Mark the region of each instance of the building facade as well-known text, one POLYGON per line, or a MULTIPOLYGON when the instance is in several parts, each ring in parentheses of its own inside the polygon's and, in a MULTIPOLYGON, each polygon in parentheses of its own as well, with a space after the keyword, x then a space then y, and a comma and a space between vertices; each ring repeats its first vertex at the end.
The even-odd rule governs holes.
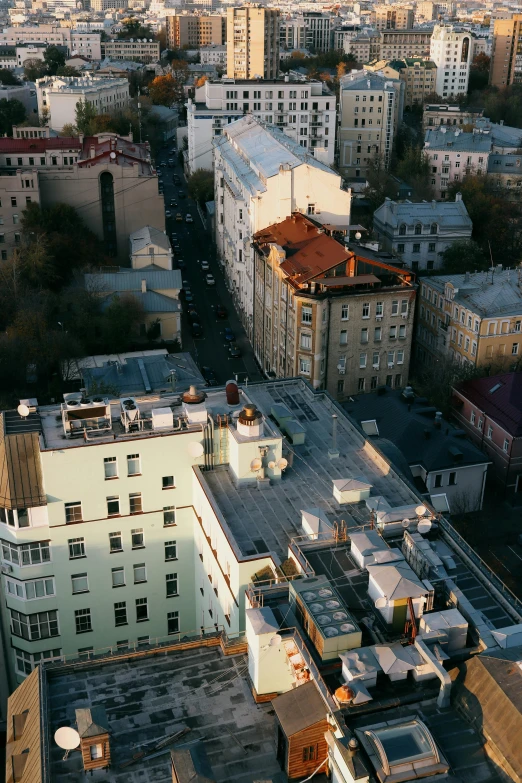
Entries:
POLYGON ((270 9, 254 5, 227 9, 227 76, 231 78, 250 79, 257 78, 272 79, 277 78, 279 70, 279 32, 280 12, 276 9, 270 9))
POLYGON ((254 351, 263 371, 276 377, 303 376, 316 388, 326 388, 335 399, 343 400, 357 392, 374 390, 380 385, 403 386, 408 377, 416 286, 412 274, 359 255, 334 238, 332 232, 312 217, 295 213, 285 220, 260 231, 254 237, 255 258, 254 351))
POLYGON ((397 202, 386 198, 384 204, 375 211, 373 225, 375 235, 384 248, 398 256, 413 271, 439 269, 442 265, 442 253, 456 241, 467 241, 471 239, 473 226, 460 193, 453 202, 427 202, 413 203, 409 201, 397 202))
POLYGON ((12 45, 23 44, 43 44, 61 46, 65 46, 69 54, 73 53, 91 59, 97 60, 101 59, 101 34, 81 31, 77 32, 70 28, 44 24, 32 26, 6 27, 0 34, 0 43, 7 43, 12 45))
POLYGON ((308 150, 319 160, 329 164, 334 163, 336 118, 335 95, 320 81, 291 82, 280 80, 228 80, 208 81, 200 88, 196 88, 194 102, 190 98, 187 104, 187 135, 188 141, 187 160, 190 173, 199 168, 212 169, 212 138, 222 134, 223 128, 247 114, 252 114, 268 124, 274 125, 297 142, 306 141, 308 150))
POLYGON ((511 13, 509 19, 495 19, 494 24, 490 71, 490 84, 500 88, 522 82, 522 65, 520 61, 519 49, 522 42, 522 14, 511 13))
POLYGON ((211 46, 200 47, 200 61, 202 65, 207 65, 211 64, 226 67, 227 49, 226 45, 211 45, 211 46))
POLYGON ((433 32, 426 30, 411 29, 409 30, 381 30, 380 35, 378 59, 383 60, 395 60, 407 57, 428 57, 432 58, 430 54, 430 43, 433 32))
POLYGON ((253 336, 254 278, 254 265, 251 244, 253 234, 265 227, 284 219, 295 211, 320 216, 320 222, 348 227, 351 204, 351 193, 341 189, 341 178, 330 168, 309 155, 303 141, 297 143, 275 128, 269 128, 252 116, 247 116, 225 127, 222 134, 213 138, 214 156, 216 218, 216 243, 227 279, 249 338, 253 336))
POLYGON ((402 60, 376 62, 365 66, 366 70, 378 73, 392 79, 400 79, 404 84, 404 108, 408 110, 414 106, 423 104, 426 96, 434 92, 435 87, 437 70, 436 66, 432 61, 419 58, 406 58, 402 60))
POLYGON ((425 138, 424 149, 431 165, 431 183, 436 191, 437 198, 445 199, 449 183, 461 181, 467 173, 486 173, 488 169, 488 162, 492 147, 492 140, 490 136, 477 133, 465 133, 459 130, 452 131, 443 126, 436 130, 428 129, 425 138))
POLYGON ((450 25, 435 25, 430 45, 430 59, 435 62, 437 69, 436 93, 443 98, 448 98, 452 96, 466 94, 468 90, 469 74, 472 57, 472 41, 470 33, 466 31, 460 31, 450 25))
POLYGON ((136 39, 134 40, 114 40, 102 42, 101 47, 102 57, 112 60, 122 60, 133 61, 143 63, 151 63, 158 62, 160 58, 160 42, 146 39, 140 40, 136 39))
POLYGON ((479 108, 476 109, 462 108, 457 104, 453 105, 449 104, 425 104, 423 112, 423 129, 436 128, 442 125, 456 126, 469 125, 474 125, 477 120, 483 117, 484 110, 479 108))
POLYGON ((220 46, 226 43, 226 18, 220 15, 207 15, 182 14, 178 15, 166 15, 166 23, 167 41, 169 48, 181 49, 186 48, 197 48, 216 45, 220 46))
POLYGON ((338 166, 344 177, 365 177, 370 161, 380 156, 387 168, 390 162, 394 136, 402 118, 404 84, 399 80, 394 80, 363 70, 346 75, 340 79, 340 98, 338 140, 338 166))
POLYGON ((76 107, 78 102, 90 103, 98 114, 107 113, 123 109, 127 106, 130 98, 128 78, 96 78, 91 76, 79 77, 67 77, 49 76, 36 80, 36 87, 39 115, 46 118, 46 123, 55 130, 59 131, 67 124, 76 124, 76 107))
POLYGON ((412 8, 394 5, 379 4, 373 6, 370 19, 373 27, 378 30, 384 30, 391 29, 395 30, 402 29, 412 29, 414 25, 414 12, 412 8))
POLYGON ((0 224, 0 260, 5 260, 12 254, 13 250, 21 245, 22 235, 22 213, 29 203, 40 203, 40 196, 37 171, 33 169, 22 170, 18 168, 9 173, 3 168, 0 174, 0 207, 1 211, 0 224))

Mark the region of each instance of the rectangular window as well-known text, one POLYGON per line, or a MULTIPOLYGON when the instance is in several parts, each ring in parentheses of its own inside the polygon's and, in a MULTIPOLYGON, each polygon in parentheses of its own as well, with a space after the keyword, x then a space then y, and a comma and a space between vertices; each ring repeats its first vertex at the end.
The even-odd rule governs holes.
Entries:
POLYGON ((75 617, 76 633, 78 634, 92 631, 91 613, 89 608, 85 609, 75 610, 75 617))
POLYGON ((134 529, 131 531, 132 549, 144 548, 145 544, 144 543, 144 536, 143 529, 134 529))
POLYGON ((341 330, 340 333, 339 341, 340 345, 346 345, 348 341, 347 338, 347 330, 341 330))
POLYGON ((312 346, 312 334, 302 333, 300 337, 300 347, 306 350, 311 350, 312 346))
POLYGON ((178 596, 178 577, 177 573, 166 574, 166 593, 167 597, 178 596))
POLYGON ((442 474, 436 474, 435 476, 435 480, 434 484, 435 488, 440 488, 442 485, 442 474))
POLYGON ((508 439, 504 439, 503 446, 503 451, 507 453, 509 449, 509 441, 508 439))
POLYGON ((122 539, 121 532, 120 531, 114 532, 109 533, 110 553, 119 552, 123 551, 122 543, 122 539))
POLYGON ((136 622, 140 622, 145 621, 149 619, 148 614, 148 607, 147 598, 139 598, 135 600, 136 610, 136 622))
POLYGON ((406 336, 406 326, 404 325, 400 325, 399 328, 399 337, 400 339, 404 339, 406 336))
POLYGON ((346 321, 344 320, 349 320, 349 305, 347 304, 343 304, 341 308, 341 320, 346 321))
POLYGON ((163 522, 164 526, 176 525, 176 517, 175 506, 168 506, 163 508, 163 522))
POLYGON ((367 343, 368 341, 368 329, 366 328, 362 328, 361 331, 361 337, 360 339, 361 343, 367 343))
POLYGON ((399 304, 398 300, 392 300, 392 304, 391 313, 393 315, 398 315, 399 311, 399 304))
POLYGON ((377 302, 376 305, 376 317, 382 317, 383 315, 384 302, 377 302))
POLYGON ((85 592, 89 592, 87 573, 83 573, 81 574, 71 575, 72 587, 72 592, 73 594, 85 592))
POLYGON ((307 746, 303 748, 302 754, 303 758, 303 762, 307 762, 317 760, 317 752, 318 748, 317 744, 312 746, 307 746))
POLYGON ((367 358, 367 354, 365 353, 360 353, 359 366, 362 369, 366 368, 367 358))
POLYGON ((493 434, 493 430, 492 426, 488 426, 487 433, 487 437, 488 439, 492 439, 493 434))
POLYGON ((142 497, 141 493, 131 493, 129 496, 129 512, 132 516, 132 514, 137 514, 142 513, 142 497))
POLYGON ((301 322, 304 323, 311 324, 312 322, 312 306, 304 305, 303 305, 301 309, 301 322))
POLYGON ((128 476, 140 475, 141 471, 140 464, 140 458, 139 454, 132 454, 127 456, 127 466, 128 476))
POLYGON ((338 394, 342 394, 344 391, 344 387, 345 385, 344 380, 338 380, 337 385, 337 392, 338 394))
POLYGON ((457 473, 455 472, 450 472, 449 477, 449 485, 454 486, 452 485, 456 485, 457 481, 457 473))
POLYGON ((402 350, 398 350, 397 353, 397 364, 403 364, 404 360, 404 351, 402 350))
POLYGON ((116 567, 111 570, 112 578, 112 587, 114 588, 125 585, 125 577, 124 566, 120 567, 116 567))
POLYGON ((57 611, 49 611, 26 615, 18 612, 14 610, 10 610, 11 620, 11 632, 15 635, 30 641, 59 636, 58 617, 57 611))
POLYGON ((115 626, 121 626, 127 624, 127 616, 126 601, 114 603, 115 626))
POLYGON ((174 476, 165 476, 163 477, 162 478, 162 489, 166 489, 175 488, 175 483, 174 476))
POLYGON ((359 378, 358 381, 358 391, 363 392, 365 389, 365 379, 363 378, 359 378))
POLYGON ((117 457, 109 457, 104 459, 104 471, 105 479, 112 479, 118 477, 117 468, 117 457))
POLYGON ((107 512, 108 516, 116 516, 120 514, 120 502, 118 496, 111 496, 107 498, 107 512))
POLYGON ((177 560, 177 545, 176 541, 168 541, 164 543, 165 553, 165 561, 177 560))
POLYGON ((73 559, 82 557, 86 557, 84 538, 82 537, 68 540, 69 554, 69 559, 73 559))
POLYGON ((73 502, 65 503, 65 516, 66 524, 82 521, 82 509, 81 502, 77 501, 73 502))
POLYGON ((365 302, 367 303, 363 303, 362 308, 362 318, 369 318, 370 316, 370 303, 365 302))
POLYGON ((396 339, 397 335, 397 326, 391 326, 390 328, 389 339, 396 339))
POLYGON ((179 633, 180 628, 179 619, 179 611, 174 611, 167 613, 168 629, 168 635, 179 633))
POLYGON ((381 341, 382 337, 382 327, 375 327, 374 332, 374 341, 378 341, 377 342, 381 341))
POLYGON ((519 350, 519 344, 517 343, 513 343, 512 346, 512 355, 517 355, 519 350))
POLYGON ((302 374, 309 375, 311 371, 311 362, 309 359, 301 358, 299 360, 299 370, 300 374, 302 374))
POLYGON ((146 567, 144 562, 139 564, 134 564, 133 567, 134 579, 134 583, 142 583, 147 581, 146 567))

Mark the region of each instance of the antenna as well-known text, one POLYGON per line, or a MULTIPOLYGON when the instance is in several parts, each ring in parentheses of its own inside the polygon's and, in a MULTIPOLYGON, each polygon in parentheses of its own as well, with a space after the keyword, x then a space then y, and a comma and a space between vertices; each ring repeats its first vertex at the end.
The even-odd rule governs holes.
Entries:
POLYGON ((262 460, 259 458, 255 458, 251 461, 250 466, 251 472, 255 472, 260 470, 262 466, 262 460))
POLYGON ((29 416, 30 412, 30 410, 28 406, 22 403, 17 407, 17 411, 21 418, 25 419, 29 416))
POLYGON ((58 729, 57 730, 54 735, 54 740, 58 746, 66 751, 63 760, 67 759, 71 750, 77 748, 80 743, 80 735, 74 728, 65 726, 58 729))
POLYGON ((287 459, 283 458, 282 457, 279 461, 278 459, 277 465, 280 470, 283 471, 287 468, 288 464, 288 463, 287 459))

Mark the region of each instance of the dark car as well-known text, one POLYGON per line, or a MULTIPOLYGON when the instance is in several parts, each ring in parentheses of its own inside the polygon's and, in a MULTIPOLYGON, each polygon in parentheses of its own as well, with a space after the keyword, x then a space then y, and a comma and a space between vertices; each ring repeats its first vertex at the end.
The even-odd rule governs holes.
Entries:
POLYGON ((191 304, 194 302, 194 298, 191 292, 192 291, 186 291, 184 296, 186 304, 191 304))
POLYGON ((217 318, 223 319, 227 318, 228 313, 227 312, 226 308, 222 305, 217 305, 216 308, 216 314, 217 318))
POLYGON ((206 382, 207 386, 217 386, 218 382, 217 377, 214 371, 210 367, 204 366, 201 368, 201 372, 206 382))
POLYGON ((231 358, 240 358, 241 356, 241 352, 239 348, 236 343, 231 343, 229 346, 229 351, 231 358))
POLYGON ((200 324, 196 322, 192 322, 192 336, 196 338, 198 338, 202 336, 203 332, 202 328, 200 324))
POLYGON ((178 193, 178 197, 182 199, 186 198, 186 196, 184 192, 183 191, 179 191, 178 193))
POLYGON ((224 335, 225 339, 229 342, 234 342, 235 340, 235 335, 234 333, 230 327, 225 327, 224 331, 224 335))
POLYGON ((173 199, 170 199, 170 206, 172 207, 176 207, 178 206, 177 202, 173 199))
POLYGON ((188 311, 188 316, 192 324, 193 323, 199 323, 199 316, 196 310, 192 308, 191 307, 188 311))
POLYGON ((180 270, 182 270, 186 268, 186 265, 184 260, 180 258, 181 259, 177 259, 177 265, 180 270))

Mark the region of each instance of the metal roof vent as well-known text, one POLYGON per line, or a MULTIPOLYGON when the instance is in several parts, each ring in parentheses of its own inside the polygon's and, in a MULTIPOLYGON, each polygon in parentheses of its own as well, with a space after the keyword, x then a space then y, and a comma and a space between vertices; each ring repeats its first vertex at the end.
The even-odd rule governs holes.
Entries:
POLYGON ((243 436, 247 438, 254 438, 261 437, 263 433, 263 415, 253 403, 247 403, 239 414, 237 422, 237 431, 243 436))
POLYGON ((198 391, 195 385, 191 385, 188 391, 184 392, 182 396, 182 401, 187 404, 199 404, 203 402, 205 398, 205 393, 202 391, 198 391))

